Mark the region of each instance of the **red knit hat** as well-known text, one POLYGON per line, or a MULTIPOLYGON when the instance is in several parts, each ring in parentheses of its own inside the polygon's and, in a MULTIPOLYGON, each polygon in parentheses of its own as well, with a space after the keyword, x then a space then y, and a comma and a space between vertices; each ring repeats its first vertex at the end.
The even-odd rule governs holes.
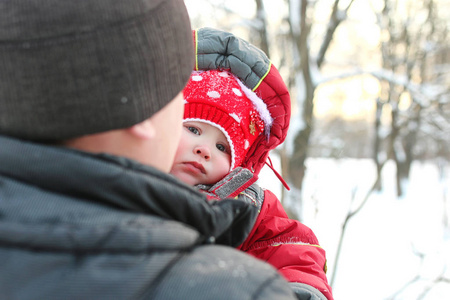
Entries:
POLYGON ((197 121, 210 124, 221 130, 227 139, 231 150, 231 170, 241 165, 246 156, 248 151, 258 136, 265 132, 269 134, 272 121, 272 119, 265 103, 252 91, 242 84, 240 80, 228 71, 212 70, 206 71, 196 71, 192 72, 190 79, 183 92, 185 103, 185 108, 184 117, 185 121, 197 121))

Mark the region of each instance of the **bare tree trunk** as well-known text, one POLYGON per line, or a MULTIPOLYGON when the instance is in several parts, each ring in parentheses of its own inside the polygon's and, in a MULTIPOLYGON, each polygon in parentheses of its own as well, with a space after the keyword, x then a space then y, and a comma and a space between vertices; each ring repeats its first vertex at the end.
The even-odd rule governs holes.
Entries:
POLYGON ((269 58, 270 58, 270 51, 268 38, 267 33, 267 27, 266 12, 264 6, 263 0, 255 0, 256 6, 256 18, 259 22, 259 26, 258 31, 260 39, 260 41, 259 45, 260 49, 264 51, 269 58))
MULTIPOLYGON (((376 167, 377 177, 381 177, 382 163, 380 160, 380 156, 379 154, 381 150, 381 144, 382 140, 381 133, 381 119, 383 104, 380 98, 378 98, 376 103, 375 122, 374 127, 375 127, 374 131, 375 133, 373 151, 373 157, 376 167)), ((375 186, 376 187, 374 187, 376 191, 380 191, 382 187, 381 184, 381 180, 379 180, 375 186)))
MULTIPOLYGON (((400 91, 394 82, 389 81, 382 84, 382 97, 384 97, 383 102, 390 105, 391 111, 390 128, 390 132, 387 143, 386 148, 387 159, 393 159, 397 169, 396 176, 396 181, 397 195, 402 195, 402 188, 400 174, 398 171, 401 166, 399 154, 397 151, 399 134, 400 130, 398 118, 399 112, 398 106, 399 104, 400 91)), ((382 53, 382 64, 384 69, 391 70, 394 74, 399 66, 400 62, 397 58, 397 48, 400 43, 402 38, 400 34, 391 33, 390 40, 383 42, 381 47, 382 53)), ((395 6, 393 9, 392 4, 389 0, 384 0, 385 5, 382 13, 380 25, 381 25, 382 29, 394 32, 395 24, 393 20, 393 11, 395 11, 395 6)))
POLYGON ((302 114, 301 116, 304 127, 296 134, 294 141, 294 150, 290 159, 289 180, 295 188, 301 190, 304 176, 305 174, 305 159, 306 161, 310 136, 313 125, 313 99, 315 87, 313 84, 310 67, 310 58, 308 44, 308 37, 310 29, 310 24, 307 23, 307 0, 301 0, 300 11, 298 12, 300 16, 300 24, 291 24, 291 32, 292 38, 296 45, 296 49, 300 58, 300 63, 298 67, 295 71, 296 74, 300 73, 303 81, 304 91, 297 91, 304 94, 304 100, 302 104, 302 114), (299 25, 300 31, 298 35, 295 32, 292 27, 299 25))
MULTIPOLYGON (((296 135, 293 142, 293 152, 289 162, 290 169, 288 174, 289 180, 294 187, 301 191, 306 169, 305 162, 308 155, 309 142, 314 125, 314 118, 313 114, 314 108, 314 94, 316 87, 312 74, 312 68, 320 68, 324 61, 325 56, 338 26, 346 17, 347 12, 354 0, 349 1, 349 2, 344 10, 339 10, 339 6, 340 0, 335 0, 329 22, 327 31, 323 40, 316 60, 312 61, 308 41, 311 25, 307 12, 309 3, 313 3, 306 0, 299 0, 298 15, 299 24, 293 24, 290 19, 290 32, 292 41, 295 43, 296 54, 300 59, 300 63, 295 67, 294 71, 295 81, 302 80, 302 84, 297 83, 297 88, 301 86, 304 90, 298 90, 297 93, 302 93, 301 102, 301 122, 303 126, 296 135), (298 32, 295 28, 299 28, 298 32)), ((297 13, 291 11, 294 9, 290 6, 291 13, 297 13)))
POLYGON ((397 172, 396 173, 396 182, 397 196, 401 196, 403 192, 402 190, 401 179, 399 170, 401 167, 401 163, 403 159, 399 156, 400 149, 398 149, 398 145, 399 131, 400 129, 398 125, 398 100, 399 96, 392 91, 396 88, 390 83, 390 91, 391 113, 391 131, 389 139, 388 148, 389 157, 393 159, 395 163, 397 172))

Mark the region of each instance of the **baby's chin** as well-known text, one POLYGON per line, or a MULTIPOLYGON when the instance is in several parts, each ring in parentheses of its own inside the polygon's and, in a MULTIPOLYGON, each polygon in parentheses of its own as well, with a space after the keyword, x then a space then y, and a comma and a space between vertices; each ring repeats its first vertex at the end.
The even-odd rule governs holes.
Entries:
POLYGON ((171 169, 170 174, 171 174, 179 180, 186 184, 193 186, 200 184, 201 184, 201 182, 191 174, 186 173, 171 169))

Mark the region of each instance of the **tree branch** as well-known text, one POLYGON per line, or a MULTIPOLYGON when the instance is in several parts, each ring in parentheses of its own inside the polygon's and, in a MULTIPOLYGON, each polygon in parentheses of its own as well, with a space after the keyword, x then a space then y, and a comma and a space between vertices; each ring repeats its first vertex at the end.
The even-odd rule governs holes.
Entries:
MULTIPOLYGON (((333 268, 333 272, 330 281, 331 288, 333 286, 337 271, 338 262, 340 258, 341 251, 346 230, 348 223, 365 205, 370 197, 371 194, 375 191, 378 184, 381 179, 381 171, 387 161, 383 161, 381 164, 380 172, 377 172, 377 177, 370 190, 366 194, 363 200, 357 208, 353 211, 349 210, 342 226, 341 234, 339 240, 336 254, 333 268)), ((353 193, 351 202, 352 204, 355 198, 355 193, 353 193)))
POLYGON ((325 36, 319 51, 316 62, 319 69, 324 61, 325 56, 331 42, 333 38, 334 33, 341 22, 345 20, 347 16, 348 11, 354 0, 351 0, 345 9, 341 11, 338 7, 340 0, 335 0, 330 18, 325 36))

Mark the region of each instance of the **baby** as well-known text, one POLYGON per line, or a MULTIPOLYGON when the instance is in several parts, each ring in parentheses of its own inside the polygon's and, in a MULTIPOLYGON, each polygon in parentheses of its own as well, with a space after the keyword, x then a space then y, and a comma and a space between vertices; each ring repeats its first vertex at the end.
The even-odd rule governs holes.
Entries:
POLYGON ((286 136, 290 114, 289 94, 285 85, 276 69, 259 49, 229 33, 207 28, 194 31, 194 39, 196 43, 196 68, 183 92, 185 103, 183 131, 171 172, 177 178, 207 194, 209 199, 220 199, 232 197, 251 203, 259 208, 259 214, 252 228, 241 228, 249 232, 247 239, 237 248, 273 265, 290 283, 300 299, 333 299, 325 274, 326 264, 325 251, 320 247, 314 234, 308 227, 297 221, 289 219, 280 202, 272 192, 261 188, 255 183, 257 175, 267 159, 269 151, 281 143, 286 136), (202 45, 207 45, 207 54, 213 62, 230 60, 224 67, 206 63, 207 67, 199 68, 198 60, 209 60, 202 51, 202 45), (255 64, 264 71, 256 86, 249 85, 255 64), (249 70, 252 74, 242 79, 235 74, 242 74, 242 69, 249 70), (241 58, 235 62, 234 57, 241 58))

